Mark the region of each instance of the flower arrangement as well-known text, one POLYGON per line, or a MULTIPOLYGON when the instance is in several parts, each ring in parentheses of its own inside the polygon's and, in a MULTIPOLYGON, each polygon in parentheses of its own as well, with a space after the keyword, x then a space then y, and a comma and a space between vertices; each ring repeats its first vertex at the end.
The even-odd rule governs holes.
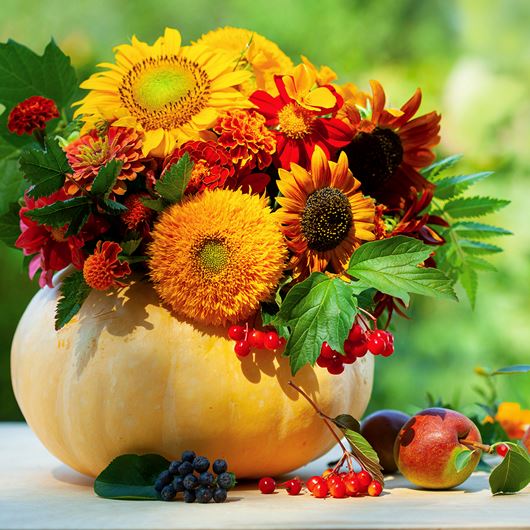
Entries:
POLYGON ((282 350, 289 358, 293 374, 309 363, 337 374, 367 352, 385 356, 393 354, 393 336, 386 330, 394 313, 404 315, 412 294, 455 299, 454 284, 459 281, 474 304, 478 272, 493 268, 483 257, 502 250, 484 240, 510 232, 475 220, 505 206, 507 200, 463 194, 490 173, 447 174, 460 158, 455 156, 436 162, 433 150, 440 141, 440 114, 419 114, 422 95, 419 89, 400 107, 389 106, 382 84, 373 80, 368 94, 350 83, 339 84, 329 66, 317 67, 304 57, 296 65, 272 41, 244 29, 222 28, 208 33, 190 45, 182 45, 179 31, 168 29, 151 45, 136 39, 115 48, 115 59, 80 84, 68 59, 52 41, 41 57, 13 40, 0 46, 0 101, 6 108, 0 125, 4 160, 0 177, 9 209, 0 219, 2 240, 22 250, 30 278, 38 276, 40 286, 53 286, 53 274, 71 265, 74 270, 62 283, 55 328, 67 326, 92 290, 122 289, 134 278, 152 282, 161 302, 179 317, 200 325, 224 326, 241 358, 258 349, 282 350))

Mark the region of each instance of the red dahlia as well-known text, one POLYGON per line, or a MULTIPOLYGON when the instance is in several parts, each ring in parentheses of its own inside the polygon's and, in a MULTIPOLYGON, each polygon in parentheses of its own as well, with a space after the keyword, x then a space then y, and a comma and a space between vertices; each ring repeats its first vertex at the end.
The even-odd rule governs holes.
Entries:
POLYGON ((91 288, 103 291, 116 286, 123 286, 125 285, 117 280, 132 273, 129 265, 126 261, 119 260, 118 256, 122 249, 118 243, 109 241, 98 241, 94 251, 85 261, 83 269, 83 274, 86 282, 91 288))
POLYGON ((26 134, 30 135, 36 130, 44 130, 48 121, 59 117, 59 112, 53 100, 40 96, 33 96, 21 102, 12 109, 9 115, 7 124, 9 131, 18 135, 22 135, 26 134))

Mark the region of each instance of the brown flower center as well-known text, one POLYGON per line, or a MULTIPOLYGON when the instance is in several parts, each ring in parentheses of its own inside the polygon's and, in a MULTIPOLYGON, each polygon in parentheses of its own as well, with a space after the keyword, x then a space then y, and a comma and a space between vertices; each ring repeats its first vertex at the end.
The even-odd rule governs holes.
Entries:
POLYGON ((352 209, 348 197, 337 188, 325 187, 314 192, 308 197, 301 219, 301 228, 310 249, 322 252, 334 249, 345 239, 353 224, 353 218, 352 209))

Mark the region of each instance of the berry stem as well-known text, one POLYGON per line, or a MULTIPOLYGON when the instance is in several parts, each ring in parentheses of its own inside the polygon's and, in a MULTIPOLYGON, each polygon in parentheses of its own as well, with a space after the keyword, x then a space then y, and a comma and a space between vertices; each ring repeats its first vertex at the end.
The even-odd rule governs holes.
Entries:
POLYGON ((492 453, 493 449, 492 446, 480 443, 473 440, 464 439, 458 440, 461 444, 475 448, 481 449, 483 451, 487 453, 492 453))
MULTIPOLYGON (((292 387, 299 393, 308 401, 315 411, 322 419, 338 443, 342 450, 344 454, 341 460, 343 460, 345 455, 349 454, 349 451, 345 447, 340 438, 336 433, 332 426, 330 422, 331 418, 323 413, 318 407, 314 401, 308 396, 306 392, 299 387, 291 380, 287 383, 292 387)), ((348 464, 351 465, 351 463, 348 464)))

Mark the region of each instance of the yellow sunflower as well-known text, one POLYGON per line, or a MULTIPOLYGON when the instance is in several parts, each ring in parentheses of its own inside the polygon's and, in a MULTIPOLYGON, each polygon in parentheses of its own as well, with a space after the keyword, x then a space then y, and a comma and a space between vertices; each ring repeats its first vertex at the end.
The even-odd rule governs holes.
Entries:
POLYGON ((74 115, 82 116, 86 123, 85 129, 90 129, 103 120, 117 126, 133 128, 144 133, 143 155, 164 156, 170 153, 175 146, 191 139, 207 139, 211 133, 207 131, 215 124, 220 113, 228 109, 252 107, 247 98, 236 87, 250 78, 252 73, 242 70, 234 71, 233 58, 227 54, 198 45, 181 48, 181 36, 177 30, 166 28, 164 35, 151 46, 132 37, 132 43, 115 47, 115 64, 103 63, 98 65, 106 70, 94 74, 80 86, 90 91, 84 99, 76 103, 79 107, 74 115))
POLYGON ((170 208, 163 213, 152 233, 153 240, 149 249, 150 274, 160 298, 180 316, 206 325, 224 325, 229 322, 241 322, 258 310, 260 302, 270 298, 283 274, 287 256, 287 250, 278 222, 268 206, 266 198, 227 189, 206 190, 206 191, 170 208))
POLYGON ((211 31, 200 38, 198 44, 217 50, 223 50, 231 54, 240 69, 249 67, 252 72, 254 78, 242 84, 241 89, 248 96, 258 89, 276 92, 274 81, 274 75, 281 74, 287 74, 293 67, 292 61, 275 43, 256 33, 246 29, 230 27, 226 27, 211 31))
POLYGON ((328 161, 323 151, 317 145, 312 156, 310 173, 296 164, 291 164, 291 171, 279 169, 278 187, 281 193, 277 200, 281 207, 275 214, 281 222, 284 235, 293 254, 291 265, 295 276, 303 278, 313 271, 327 271, 337 273, 344 271, 354 250, 359 247, 362 241, 374 240, 374 202, 360 193, 360 182, 354 178, 348 167, 348 159, 342 152, 337 163, 328 161))

